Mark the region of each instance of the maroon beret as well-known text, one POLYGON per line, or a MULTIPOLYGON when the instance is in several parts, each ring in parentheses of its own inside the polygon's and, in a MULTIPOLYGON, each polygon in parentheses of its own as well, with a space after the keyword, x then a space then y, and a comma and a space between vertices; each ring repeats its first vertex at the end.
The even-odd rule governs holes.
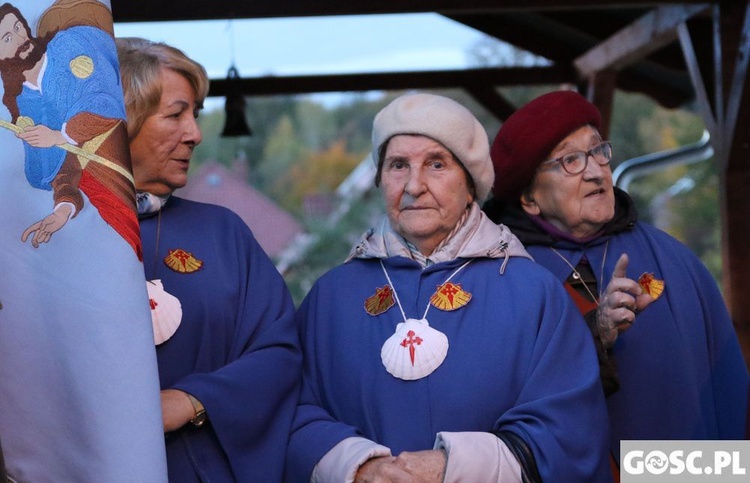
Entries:
POLYGON ((491 153, 495 174, 493 193, 496 198, 507 201, 517 200, 525 188, 529 186, 539 164, 547 158, 555 147, 565 138, 579 128, 589 124, 599 129, 601 122, 601 115, 597 108, 578 93, 571 91, 555 91, 536 98, 514 112, 502 125, 491 147, 491 153))

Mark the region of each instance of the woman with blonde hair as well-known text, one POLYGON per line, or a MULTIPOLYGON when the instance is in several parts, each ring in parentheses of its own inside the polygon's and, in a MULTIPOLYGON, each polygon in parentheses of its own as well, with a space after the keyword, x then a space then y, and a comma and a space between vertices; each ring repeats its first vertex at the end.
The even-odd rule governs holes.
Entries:
POLYGON ((186 185, 190 159, 202 136, 196 120, 208 91, 208 80, 204 68, 173 47, 139 38, 120 38, 117 42, 128 122, 129 143, 137 192, 145 273, 150 294, 160 379, 169 479, 176 482, 207 481, 280 481, 283 469, 283 455, 297 398, 301 357, 293 317, 294 306, 284 282, 243 221, 235 213, 218 206, 194 202, 173 196, 173 191, 186 185))

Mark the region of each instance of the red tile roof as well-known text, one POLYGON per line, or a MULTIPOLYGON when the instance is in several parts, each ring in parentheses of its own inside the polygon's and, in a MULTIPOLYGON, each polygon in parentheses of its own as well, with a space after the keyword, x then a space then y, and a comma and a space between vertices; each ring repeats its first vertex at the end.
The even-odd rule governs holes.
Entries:
POLYGON ((259 243, 270 257, 274 258, 281 254, 297 235, 303 232, 301 225, 289 214, 264 195, 245 182, 244 175, 231 171, 217 162, 209 161, 202 164, 199 169, 190 175, 187 186, 176 191, 175 195, 191 200, 215 204, 229 208, 240 216, 251 229, 259 243))

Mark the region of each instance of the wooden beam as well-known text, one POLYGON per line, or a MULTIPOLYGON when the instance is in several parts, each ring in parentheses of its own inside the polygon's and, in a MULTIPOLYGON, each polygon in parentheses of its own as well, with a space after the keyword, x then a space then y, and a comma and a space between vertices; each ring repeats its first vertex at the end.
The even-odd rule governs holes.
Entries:
POLYGON ((616 89, 618 72, 612 69, 608 69, 599 72, 589 77, 588 90, 587 94, 588 100, 594 104, 599 109, 602 119, 602 123, 599 131, 604 139, 608 139, 610 131, 611 119, 613 109, 615 89, 616 89))
POLYGON ((722 56, 715 60, 717 75, 717 112, 719 137, 716 141, 716 156, 721 175, 720 208, 722 223, 722 251, 724 295, 749 368, 750 366, 750 299, 746 296, 750 291, 750 252, 747 248, 747 241, 750 237, 750 225, 747 221, 747 215, 750 211, 750 199, 747 188, 750 184, 750 145, 748 141, 750 134, 750 107, 747 100, 750 96, 747 75, 747 69, 750 28, 750 1, 740 5, 736 2, 722 1, 715 7, 716 54, 722 56))
POLYGON ((747 247, 747 240, 750 235, 750 224, 747 219, 750 208, 750 198, 747 193, 750 185, 750 167, 746 162, 744 167, 736 168, 720 177, 722 184, 720 195, 722 221, 723 247, 722 253, 723 265, 723 280, 724 296, 748 366, 750 369, 750 303, 747 296, 750 284, 750 251, 747 247))
POLYGON ((669 0, 657 2, 640 0, 618 0, 614 2, 601 2, 593 3, 589 0, 505 0, 501 2, 493 0, 381 0, 374 2, 343 0, 282 0, 276 1, 210 0, 183 0, 178 4, 165 0, 111 0, 114 22, 138 22, 188 20, 264 18, 380 14, 435 12, 474 13, 521 10, 595 9, 625 7, 640 7, 664 3, 683 4, 699 4, 702 0, 669 0))
MULTIPOLYGON (((589 32, 579 30, 561 20, 556 15, 533 12, 509 12, 495 15, 450 15, 449 18, 503 41, 520 46, 525 50, 548 59, 558 64, 571 65, 576 58, 595 47, 600 40, 589 32)), ((618 88, 627 91, 639 92, 652 97, 663 106, 670 108, 680 107, 694 96, 689 78, 682 67, 674 68, 672 59, 668 66, 647 58, 634 63, 621 70, 618 76, 618 88)), ((606 21, 607 16, 593 14, 589 11, 585 15, 593 21, 606 21)))
POLYGON ((587 78, 597 72, 612 69, 618 70, 639 60, 643 59, 653 52, 674 41, 677 37, 677 27, 691 17, 700 13, 708 8, 705 4, 691 6, 662 6, 645 15, 629 26, 619 31, 575 60, 574 64, 582 77, 587 78))
POLYGON ((247 96, 280 95, 333 92, 359 92, 377 90, 464 88, 476 85, 499 86, 559 84, 575 81, 575 75, 572 70, 565 67, 551 66, 549 67, 522 67, 432 71, 334 75, 296 76, 245 78, 236 80, 212 79, 210 83, 209 96, 225 96, 237 88, 247 96))
MULTIPOLYGON (((737 164, 748 165, 747 149, 748 143, 748 137, 739 135, 735 132, 739 125, 745 126, 750 114, 750 108, 745 100, 750 98, 750 94, 748 86, 748 65, 750 61, 750 1, 746 6, 743 13, 740 8, 736 11, 739 21, 732 26, 734 30, 732 37, 736 46, 729 54, 734 55, 733 69, 728 77, 730 82, 725 115, 726 130, 730 145, 730 152, 728 169, 733 169, 737 164), (744 146, 744 157, 742 150, 744 146)), ((747 134, 747 129, 742 130, 747 134)))
POLYGON ((545 15, 535 12, 522 12, 514 11, 488 15, 454 14, 445 16, 449 19, 485 34, 502 42, 513 45, 525 51, 545 58, 555 62, 568 62, 585 50, 596 44, 598 40, 590 34, 576 30, 566 25, 562 25, 545 15))
POLYGON ((484 108, 502 122, 506 120, 517 108, 498 92, 493 86, 486 84, 471 84, 464 87, 484 108))
POLYGON ((703 120, 704 125, 713 140, 719 140, 718 124, 713 107, 700 66, 700 60, 696 54, 695 46, 688 28, 686 24, 683 24, 678 27, 678 34, 684 57, 694 90, 699 111, 703 120))

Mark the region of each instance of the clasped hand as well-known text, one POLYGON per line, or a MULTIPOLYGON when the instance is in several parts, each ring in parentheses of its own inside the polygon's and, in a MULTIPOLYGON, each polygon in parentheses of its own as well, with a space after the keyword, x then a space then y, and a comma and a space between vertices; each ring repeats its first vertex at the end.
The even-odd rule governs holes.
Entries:
POLYGON ((426 450, 414 452, 403 452, 396 457, 381 457, 370 459, 360 467, 354 479, 355 483, 439 483, 443 482, 447 458, 445 451, 441 450, 426 450))

